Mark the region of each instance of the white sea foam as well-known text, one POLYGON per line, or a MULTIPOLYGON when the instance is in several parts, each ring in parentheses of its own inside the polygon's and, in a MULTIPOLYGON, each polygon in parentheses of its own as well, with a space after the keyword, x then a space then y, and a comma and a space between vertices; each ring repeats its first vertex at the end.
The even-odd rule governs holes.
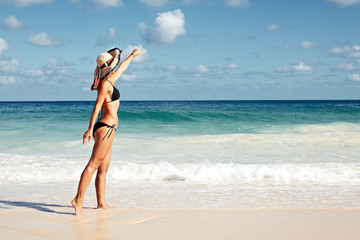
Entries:
POLYGON ((229 162, 247 164, 296 163, 336 163, 340 162, 347 163, 360 163, 360 135, 355 132, 336 132, 329 134, 328 133, 316 134, 309 133, 303 134, 231 134, 187 136, 156 137, 120 135, 120 137, 115 139, 113 150, 113 157, 130 162, 139 163, 157 163, 160 161, 165 161, 173 164, 186 163, 198 163, 202 162, 225 163, 229 162))
POLYGON ((125 180, 153 180, 160 181, 169 180, 195 182, 228 182, 251 183, 259 183, 264 184, 271 183, 275 184, 304 183, 335 184, 340 183, 360 183, 360 165, 352 164, 259 164, 253 164, 215 163, 217 164, 206 163, 196 164, 197 163, 173 165, 167 162, 163 162, 158 164, 147 164, 143 165, 128 163, 122 163, 114 167, 111 174, 112 179, 125 180))
MULTIPOLYGON (((197 182, 217 183, 261 184, 291 184, 295 183, 310 184, 339 184, 343 185, 352 184, 360 184, 360 164, 350 163, 322 163, 314 164, 292 163, 249 164, 231 163, 185 163, 173 164, 168 162, 150 163, 135 163, 113 160, 111 166, 108 178, 117 181, 181 181, 199 183, 197 182)), ((51 158, 46 156, 36 156, 10 155, 0 154, 0 162, 2 169, 0 176, 0 181, 4 182, 9 181, 23 182, 32 181, 38 182, 55 181, 74 181, 78 180, 82 170, 87 162, 74 159, 51 158)))
MULTIPOLYGON (((275 125, 257 133, 210 134, 188 135, 144 133, 124 133, 119 126, 113 145, 113 159, 131 162, 154 163, 165 161, 175 164, 180 163, 197 163, 207 161, 215 163, 225 163, 229 162, 240 163, 327 163, 335 162, 360 163, 360 125, 348 123, 337 122, 329 124, 300 124, 285 126, 275 125)), ((17 153, 30 156, 41 154, 57 158, 71 159, 75 158, 88 159, 92 148, 92 142, 82 145, 81 133, 77 138, 71 137, 63 138, 50 132, 45 140, 42 135, 31 134, 31 138, 22 139, 21 133, 17 137, 5 135, 0 145, 0 153, 7 154, 17 153)))

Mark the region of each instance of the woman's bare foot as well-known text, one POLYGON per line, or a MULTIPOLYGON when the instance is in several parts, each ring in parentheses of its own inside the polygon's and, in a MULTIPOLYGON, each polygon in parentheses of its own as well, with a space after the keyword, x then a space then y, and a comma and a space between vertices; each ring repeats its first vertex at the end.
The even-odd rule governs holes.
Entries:
POLYGON ((108 209, 113 207, 106 205, 108 204, 98 204, 97 209, 108 209))
POLYGON ((75 197, 71 202, 71 203, 75 210, 75 215, 77 216, 82 215, 83 211, 82 204, 79 203, 76 199, 75 197))

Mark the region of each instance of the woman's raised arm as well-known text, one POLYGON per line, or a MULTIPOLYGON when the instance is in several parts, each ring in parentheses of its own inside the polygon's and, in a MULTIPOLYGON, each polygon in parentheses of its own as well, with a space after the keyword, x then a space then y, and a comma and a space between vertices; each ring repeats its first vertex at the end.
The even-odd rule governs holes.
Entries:
POLYGON ((117 81, 122 74, 128 67, 130 63, 133 59, 133 58, 142 54, 142 52, 139 52, 142 46, 141 44, 138 48, 134 49, 132 53, 121 63, 119 67, 109 78, 110 81, 113 82, 117 81))

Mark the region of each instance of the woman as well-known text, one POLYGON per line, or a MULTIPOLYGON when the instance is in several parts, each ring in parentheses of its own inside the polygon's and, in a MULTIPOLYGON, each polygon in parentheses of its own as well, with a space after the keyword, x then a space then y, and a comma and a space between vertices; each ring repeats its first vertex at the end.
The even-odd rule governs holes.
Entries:
POLYGON ((81 178, 79 182, 77 194, 71 202, 75 210, 75 215, 81 215, 82 213, 84 195, 95 171, 97 170, 95 183, 97 199, 97 208, 106 208, 108 207, 105 201, 105 194, 106 176, 109 166, 111 154, 111 148, 116 129, 118 122, 117 109, 118 111, 120 94, 118 90, 115 86, 115 83, 127 68, 134 57, 140 55, 141 45, 131 53, 126 60, 120 63, 120 57, 121 51, 116 48, 110 50, 106 53, 100 54, 97 59, 97 66, 95 70, 95 76, 94 83, 90 89, 98 91, 95 105, 91 116, 88 130, 83 134, 83 144, 93 136, 95 141, 91 157, 87 165, 82 173, 81 178), (97 123, 96 119, 101 109, 101 115, 97 123))

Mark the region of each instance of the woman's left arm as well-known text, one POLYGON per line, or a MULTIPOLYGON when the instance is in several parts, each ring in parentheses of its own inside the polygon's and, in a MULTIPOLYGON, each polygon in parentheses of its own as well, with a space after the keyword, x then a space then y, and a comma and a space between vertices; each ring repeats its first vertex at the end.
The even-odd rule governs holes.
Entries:
POLYGON ((98 92, 96 101, 90 119, 88 130, 84 133, 83 138, 83 143, 84 145, 87 139, 88 142, 92 138, 93 128, 97 117, 103 104, 108 89, 105 84, 101 84, 98 88, 98 92))
POLYGON ((141 45, 136 49, 134 49, 132 53, 121 63, 119 67, 109 78, 110 81, 114 83, 116 81, 117 81, 122 74, 128 67, 130 63, 134 58, 134 57, 138 56, 142 54, 142 52, 140 52, 142 45, 141 45))

